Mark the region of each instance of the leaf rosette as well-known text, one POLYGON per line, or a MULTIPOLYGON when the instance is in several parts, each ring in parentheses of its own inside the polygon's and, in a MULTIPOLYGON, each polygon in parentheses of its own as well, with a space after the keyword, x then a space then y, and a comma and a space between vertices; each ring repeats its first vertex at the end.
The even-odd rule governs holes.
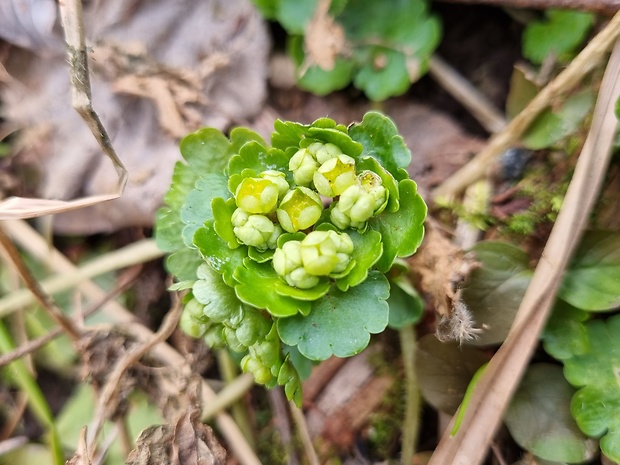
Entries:
POLYGON ((405 169, 410 161, 410 154, 392 121, 377 112, 368 113, 360 123, 347 127, 325 117, 307 125, 276 120, 270 146, 248 129, 234 129, 227 140, 221 133, 206 129, 185 137, 180 146, 187 163, 176 166, 174 181, 157 221, 158 243, 172 254, 168 262, 172 274, 192 284, 192 296, 185 310, 182 327, 195 336, 202 336, 208 344, 246 353, 240 365, 265 386, 283 385, 288 397, 300 401, 300 379, 295 368, 305 360, 322 360, 332 355, 350 356, 366 348, 371 335, 383 331, 388 323, 390 286, 384 275, 397 259, 414 254, 423 237, 426 206, 405 169), (287 357, 294 345, 299 349, 295 357, 287 357))

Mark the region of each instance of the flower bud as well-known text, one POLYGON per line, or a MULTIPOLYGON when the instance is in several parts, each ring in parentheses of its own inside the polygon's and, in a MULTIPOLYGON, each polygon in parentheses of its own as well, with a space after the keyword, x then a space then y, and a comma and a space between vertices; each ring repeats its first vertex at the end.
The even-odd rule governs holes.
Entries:
POLYGON ((314 173, 320 165, 316 160, 313 154, 307 148, 302 148, 293 155, 289 161, 289 169, 293 174, 293 178, 295 183, 300 186, 308 186, 312 181, 314 173))
POLYGON ((189 312, 184 310, 181 315, 179 326, 181 330, 190 336, 196 338, 202 337, 207 331, 209 327, 209 323, 203 322, 196 318, 193 314, 189 312))
POLYGON ((333 273, 338 273, 345 270, 350 261, 350 255, 353 251, 353 244, 350 238, 346 233, 340 234, 331 230, 326 231, 313 231, 300 243, 300 253, 303 266, 308 274, 316 276, 327 276, 333 273))
POLYGON ((314 174, 313 178, 314 186, 321 195, 328 197, 334 197, 340 195, 350 186, 357 183, 357 178, 355 172, 355 162, 353 158, 343 154, 329 159, 322 164, 314 174))
POLYGON ((302 289, 308 289, 317 285, 319 281, 318 277, 308 274, 303 266, 301 256, 300 241, 288 241, 282 247, 275 250, 272 262, 275 270, 289 285, 302 289))
POLYGON ((295 232, 309 228, 317 222, 321 215, 323 208, 321 199, 317 193, 305 187, 297 187, 286 194, 276 211, 279 222, 283 229, 288 232, 295 232))
POLYGON ((237 206, 248 213, 259 214, 268 214, 275 210, 279 196, 279 186, 269 179, 253 178, 244 178, 236 189, 235 196, 237 206))
POLYGON ((261 173, 260 177, 268 180, 274 183, 278 187, 279 195, 280 199, 287 193, 290 187, 286 179, 285 173, 275 170, 268 170, 261 173))
POLYGON ((278 229, 267 216, 259 215, 249 215, 238 208, 233 214, 231 219, 234 233, 240 242, 246 245, 255 247, 259 250, 263 251, 267 249, 270 245, 274 245, 278 238, 273 236, 278 233, 278 229))
POLYGON ((312 144, 307 149, 312 153, 319 164, 323 164, 329 159, 337 157, 343 153, 341 149, 337 146, 331 143, 327 143, 325 144, 317 142, 312 144))
POLYGON ((241 368, 245 373, 249 372, 253 374, 254 377, 257 384, 261 384, 263 385, 268 383, 272 380, 273 376, 269 368, 260 360, 251 354, 247 354, 249 355, 244 356, 240 363, 241 368))
POLYGON ((349 227, 358 229, 363 228, 366 221, 373 216, 375 205, 375 200, 373 195, 367 192, 361 185, 357 184, 346 189, 335 204, 330 213, 330 218, 333 224, 342 229, 349 227))
POLYGON ((373 171, 365 170, 357 176, 363 189, 373 196, 374 202, 374 206, 373 215, 376 215, 382 211, 387 204, 388 196, 388 192, 382 184, 382 180, 380 176, 373 171))

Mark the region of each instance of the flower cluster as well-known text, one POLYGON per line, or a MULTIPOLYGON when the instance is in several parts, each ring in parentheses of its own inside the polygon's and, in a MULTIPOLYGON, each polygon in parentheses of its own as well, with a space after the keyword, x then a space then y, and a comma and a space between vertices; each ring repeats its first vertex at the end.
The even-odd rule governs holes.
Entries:
POLYGON ((167 262, 170 270, 181 280, 175 287, 190 289, 180 325, 188 334, 203 338, 211 347, 225 347, 243 354, 239 364, 243 370, 254 374, 256 381, 267 386, 283 385, 288 398, 301 402, 300 370, 311 360, 322 360, 332 355, 349 356, 361 351, 369 342, 370 334, 384 331, 388 321, 389 284, 386 276, 396 259, 413 254, 422 240, 426 207, 405 170, 411 156, 393 123, 383 115, 369 112, 361 123, 346 127, 324 117, 309 125, 277 121, 269 147, 260 136, 242 127, 232 131, 229 139, 216 130, 203 129, 183 139, 180 150, 188 163, 176 165, 173 185, 166 199, 169 206, 158 213, 157 242, 172 254, 167 262))
POLYGON ((321 276, 336 278, 344 276, 350 269, 351 257, 354 247, 352 240, 346 232, 326 231, 311 231, 324 214, 324 205, 328 204, 329 222, 341 231, 351 228, 362 231, 370 218, 381 213, 387 205, 389 193, 382 184, 382 179, 378 174, 368 170, 357 172, 355 159, 344 153, 337 145, 330 143, 313 142, 307 147, 298 149, 288 162, 288 172, 273 170, 265 170, 255 177, 249 176, 242 179, 234 190, 235 209, 231 217, 233 231, 239 243, 256 249, 261 252, 274 249, 273 268, 289 285, 302 289, 308 289, 318 285, 321 276), (278 239, 285 233, 296 233, 300 231, 310 232, 303 240, 289 240, 278 247, 278 239))

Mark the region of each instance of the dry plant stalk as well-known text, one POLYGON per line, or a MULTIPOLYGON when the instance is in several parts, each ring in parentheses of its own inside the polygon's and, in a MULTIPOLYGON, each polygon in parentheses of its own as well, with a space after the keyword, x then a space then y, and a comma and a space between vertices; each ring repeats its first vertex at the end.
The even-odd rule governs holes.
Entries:
POLYGON ((82 7, 81 0, 60 0, 59 5, 66 43, 71 77, 72 99, 72 105, 85 121, 103 151, 112 162, 117 172, 119 178, 116 191, 109 194, 97 195, 69 201, 46 199, 11 197, 0 203, 0 220, 31 218, 73 210, 115 199, 121 196, 127 181, 128 174, 126 169, 114 150, 109 137, 92 104, 88 58, 88 52, 85 42, 82 17, 82 7))
MULTIPOLYGON (((620 41, 617 41, 605 72, 593 117, 592 125, 579 158, 562 207, 516 317, 507 339, 492 359, 474 391, 457 433, 451 437, 449 430, 442 438, 428 465, 478 465, 483 461, 494 434, 501 422, 503 414, 526 368, 554 302, 565 269, 580 240, 605 177, 617 125, 614 107, 620 93, 620 41)), ((620 14, 614 18, 614 24, 619 24, 620 14)))
POLYGON ((620 34, 620 14, 616 14, 607 25, 557 77, 536 95, 523 111, 519 114, 502 130, 491 138, 485 148, 472 160, 434 190, 432 194, 434 199, 441 198, 451 199, 455 197, 471 184, 482 178, 489 169, 491 162, 501 153, 517 141, 540 113, 550 105, 554 99, 567 93, 583 80, 586 75, 602 61, 620 34))

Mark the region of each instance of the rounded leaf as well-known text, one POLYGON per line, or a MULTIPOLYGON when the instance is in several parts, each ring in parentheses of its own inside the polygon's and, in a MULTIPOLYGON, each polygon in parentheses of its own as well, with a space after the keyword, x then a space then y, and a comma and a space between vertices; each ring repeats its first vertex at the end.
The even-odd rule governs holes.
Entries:
POLYGON ((537 456, 547 460, 572 463, 586 462, 594 458, 598 452, 598 441, 588 438, 580 431, 570 413, 570 400, 575 391, 566 381, 559 366, 545 363, 530 365, 513 398, 505 415, 504 420, 512 436, 521 447, 537 456))
POLYGON ((344 292, 334 288, 321 299, 313 303, 312 309, 308 316, 298 315, 278 320, 278 332, 285 344, 298 347, 301 354, 311 360, 324 360, 333 355, 340 357, 349 357, 362 351, 369 343, 371 334, 376 334, 384 330, 387 326, 389 311, 386 300, 389 296, 389 285, 386 278, 381 273, 371 272, 366 280, 361 284, 344 292))

